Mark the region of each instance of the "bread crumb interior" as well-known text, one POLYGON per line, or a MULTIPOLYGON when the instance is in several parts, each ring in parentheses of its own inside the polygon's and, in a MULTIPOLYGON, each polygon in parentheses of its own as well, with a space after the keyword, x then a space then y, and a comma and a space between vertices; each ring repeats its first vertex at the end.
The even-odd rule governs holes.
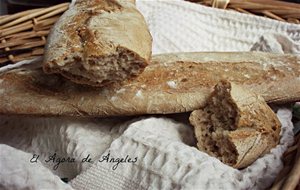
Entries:
POLYGON ((224 163, 231 165, 235 165, 238 155, 237 151, 235 147, 231 142, 228 137, 229 132, 236 129, 236 120, 237 115, 236 107, 230 97, 230 93, 231 87, 229 83, 220 83, 215 87, 215 91, 208 102, 207 106, 201 111, 199 119, 200 127, 200 134, 198 143, 198 147, 210 155, 216 157, 224 163))

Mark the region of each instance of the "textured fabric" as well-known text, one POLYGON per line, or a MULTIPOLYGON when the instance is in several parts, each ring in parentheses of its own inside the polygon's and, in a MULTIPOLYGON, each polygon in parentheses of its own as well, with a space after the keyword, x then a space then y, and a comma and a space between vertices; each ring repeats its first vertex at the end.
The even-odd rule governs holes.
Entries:
POLYGON ((290 38, 287 36, 280 34, 272 33, 270 34, 266 34, 261 37, 260 37, 259 41, 252 46, 251 50, 254 51, 272 52, 275 53, 287 53, 300 55, 300 41, 294 41, 290 38))
POLYGON ((237 12, 211 8, 197 4, 178 0, 137 0, 137 6, 145 17, 154 41, 153 48, 153 53, 177 52, 200 51, 249 51, 253 44, 257 42, 262 35, 272 33, 285 35, 293 41, 300 41, 300 26, 295 24, 290 24, 252 15, 243 14, 237 12))
POLYGON ((291 112, 285 108, 278 111, 278 116, 282 124, 282 137, 279 145, 268 154, 261 158, 245 169, 240 171, 230 167, 191 146, 188 146, 186 141, 193 135, 193 131, 187 126, 183 124, 176 124, 172 121, 168 119, 149 118, 138 121, 131 124, 120 137, 113 141, 111 145, 102 155, 99 160, 103 159, 109 154, 111 158, 124 158, 128 155, 131 158, 138 158, 136 163, 120 163, 116 170, 112 170, 116 163, 104 162, 97 162, 89 169, 75 178, 71 183, 72 187, 76 189, 88 189, 92 190, 101 189, 112 189, 116 188, 115 183, 107 184, 103 187, 105 179, 118 180, 123 177, 123 182, 118 186, 124 189, 131 189, 126 187, 131 185, 135 189, 187 189, 262 189, 267 187, 272 183, 278 172, 282 167, 280 159, 287 146, 291 144, 293 137, 291 117, 291 112), (167 138, 173 134, 180 134, 181 138, 167 138), (188 130, 185 132, 178 133, 182 130, 188 130), (94 179, 100 179, 97 183, 94 179), (126 186, 120 185, 123 183, 127 185, 126 186))
POLYGON ((72 185, 78 189, 82 190, 101 189, 107 189, 122 190, 126 189, 131 190, 141 190, 145 189, 132 179, 129 178, 123 175, 113 171, 109 168, 98 165, 97 167, 93 167, 92 169, 87 172, 83 173, 83 175, 78 176, 77 180, 73 181, 72 185))
MULTIPOLYGON (((268 154, 258 160, 250 166, 243 170, 236 170, 223 164, 219 161, 196 149, 193 130, 187 123, 186 115, 183 124, 164 117, 160 118, 137 118, 133 120, 60 118, 10 116, 0 116, 0 143, 5 144, 0 147, 1 154, 0 165, 8 166, 12 172, 9 179, 7 173, 8 167, 0 167, 0 184, 18 184, 20 188, 30 185, 36 189, 46 182, 40 179, 50 176, 53 184, 62 184, 58 177, 52 178, 53 174, 63 178, 73 179, 70 183, 74 189, 88 189, 92 190, 105 189, 262 189, 270 185, 282 166, 280 157, 293 140, 291 116, 291 110, 280 108, 277 114, 283 126, 280 144, 268 154), (7 156, 14 155, 28 165, 28 159, 35 154, 40 155, 39 174, 26 184, 17 181, 25 176, 18 173, 19 165, 15 164, 15 160, 9 160, 7 156), (56 163, 44 161, 55 152, 61 157, 73 157, 77 160, 72 164, 62 163, 56 170, 52 169, 56 163), (120 163, 115 170, 113 168, 117 163, 98 162, 109 153, 111 157, 122 158, 128 156, 132 158, 138 157, 135 163, 120 163), (80 162, 88 153, 94 162, 88 163, 80 162), (17 149, 27 152, 22 152, 17 149)), ((276 21, 260 17, 215 9, 179 0, 165 1, 151 0, 137 0, 137 6, 145 17, 153 37, 153 53, 200 51, 260 51, 299 54, 300 26, 276 21)), ((24 61, 15 65, 1 68, 0 72, 16 67, 22 64, 30 64, 30 61, 24 61)), ((38 168, 32 167, 25 167, 29 177, 38 168)), ((1 189, 11 189, 7 186, 1 189)))
POLYGON ((0 144, 0 190, 6 189, 11 190, 30 189, 47 190, 51 189, 68 190, 72 190, 71 186, 67 184, 60 180, 58 176, 52 174, 51 171, 44 167, 39 161, 31 163, 28 161, 32 159, 32 155, 16 149, 6 145, 0 144))
POLYGON ((30 153, 40 155, 39 160, 55 174, 63 178, 71 179, 90 166, 90 163, 80 161, 89 154, 91 159, 93 159, 98 156, 106 150, 114 139, 121 135, 127 126, 127 122, 120 122, 123 120, 116 120, 102 119, 101 121, 97 119, 63 118, 31 117, 7 116, 0 116, 0 143, 9 145, 16 148, 23 150, 30 153), (56 152, 56 158, 76 158, 75 162, 71 164, 61 164, 55 170, 54 166, 58 163, 54 161, 44 162, 56 152))

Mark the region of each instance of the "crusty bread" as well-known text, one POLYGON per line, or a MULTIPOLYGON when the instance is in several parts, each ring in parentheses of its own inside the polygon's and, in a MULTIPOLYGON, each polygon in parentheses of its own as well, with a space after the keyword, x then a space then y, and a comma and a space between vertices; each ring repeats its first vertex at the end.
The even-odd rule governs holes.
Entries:
POLYGON ((142 74, 132 80, 128 80, 108 86, 104 88, 98 88, 75 84, 57 75, 45 75, 40 68, 28 68, 24 67, 7 72, 0 75, 0 113, 58 115, 107 116, 150 114, 160 114, 186 112, 198 109, 204 105, 214 86, 220 79, 227 79, 250 89, 258 94, 262 95, 267 102, 282 103, 292 101, 300 100, 300 61, 299 57, 291 55, 283 55, 253 52, 247 52, 243 53, 190 53, 168 54, 154 56, 151 63, 142 74))
POLYGON ((195 129, 195 134, 198 141, 197 145, 199 149, 219 159, 225 163, 236 168, 243 168, 254 162, 258 157, 270 151, 270 149, 276 146, 279 140, 280 127, 280 123, 276 116, 276 115, 266 103, 262 97, 256 95, 252 92, 227 81, 220 81, 215 87, 215 89, 209 98, 205 107, 199 110, 193 111, 190 116, 190 121, 195 129))
POLYGON ((86 84, 96 86, 102 86, 136 76, 142 72, 147 65, 151 56, 152 38, 143 17, 135 7, 134 1, 122 0, 77 0, 75 4, 68 10, 64 13, 52 29, 47 41, 43 66, 45 73, 59 73, 65 77, 77 83, 86 84))

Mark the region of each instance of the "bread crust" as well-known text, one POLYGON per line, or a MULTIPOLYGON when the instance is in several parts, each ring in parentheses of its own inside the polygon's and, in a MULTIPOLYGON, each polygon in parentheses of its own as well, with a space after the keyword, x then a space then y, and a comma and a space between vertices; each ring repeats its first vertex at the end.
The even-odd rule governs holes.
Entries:
POLYGON ((115 82, 134 77, 140 74, 148 64, 151 54, 152 42, 152 38, 143 17, 136 8, 134 1, 114 0, 77 0, 75 4, 68 9, 61 17, 52 29, 47 40, 47 44, 45 48, 45 54, 43 64, 43 68, 46 73, 58 73, 71 80, 77 83, 98 86, 103 86, 115 82))
POLYGON ((0 100, 0 113, 9 114, 69 115, 78 116, 108 116, 176 113, 193 111, 203 107, 215 84, 222 79, 226 79, 263 96, 268 103, 282 103, 300 100, 300 58, 292 55, 283 55, 253 52, 244 53, 190 53, 168 54, 154 56, 151 63, 142 74, 136 78, 102 88, 97 88, 73 83, 57 75, 45 75, 40 68, 20 68, 4 73, 0 77, 0 89, 1 93, 0 100))
POLYGON ((197 145, 200 150, 207 152, 207 153, 220 159, 225 163, 236 168, 242 168, 246 167, 255 161, 259 157, 268 152, 278 144, 281 125, 276 115, 261 97, 248 90, 227 81, 221 81, 216 85, 215 90, 209 98, 206 105, 203 109, 193 111, 190 116, 190 121, 195 129, 195 134, 198 141, 197 145), (225 112, 218 112, 219 109, 225 109, 225 112), (227 120, 233 119, 230 124, 228 125, 227 120), (223 91, 223 96, 219 96, 222 89, 223 91), (218 118, 218 121, 213 121, 213 118, 218 118), (232 110, 233 115, 228 114, 232 110), (228 107, 231 103, 231 109, 228 107), (215 101, 219 98, 219 102, 215 101))

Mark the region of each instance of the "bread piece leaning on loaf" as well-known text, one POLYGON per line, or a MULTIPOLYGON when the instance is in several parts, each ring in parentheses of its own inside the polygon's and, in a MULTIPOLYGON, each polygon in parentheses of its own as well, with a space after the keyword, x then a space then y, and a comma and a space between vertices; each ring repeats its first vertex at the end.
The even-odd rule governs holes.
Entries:
POLYGON ((103 86, 110 83, 134 77, 141 73, 147 65, 151 56, 152 38, 143 17, 135 6, 134 0, 77 0, 76 3, 65 12, 54 26, 48 38, 45 50, 45 56, 43 66, 45 73, 59 73, 74 82, 96 86, 103 86))
POLYGON ((260 156, 270 151, 270 149, 276 146, 279 140, 280 129, 281 125, 276 115, 266 103, 263 98, 233 83, 226 81, 221 81, 216 85, 214 90, 209 98, 205 107, 199 110, 193 111, 190 116, 190 122, 195 128, 195 134, 198 141, 197 145, 199 149, 219 159, 224 163, 237 168, 243 168, 251 164, 260 156))

